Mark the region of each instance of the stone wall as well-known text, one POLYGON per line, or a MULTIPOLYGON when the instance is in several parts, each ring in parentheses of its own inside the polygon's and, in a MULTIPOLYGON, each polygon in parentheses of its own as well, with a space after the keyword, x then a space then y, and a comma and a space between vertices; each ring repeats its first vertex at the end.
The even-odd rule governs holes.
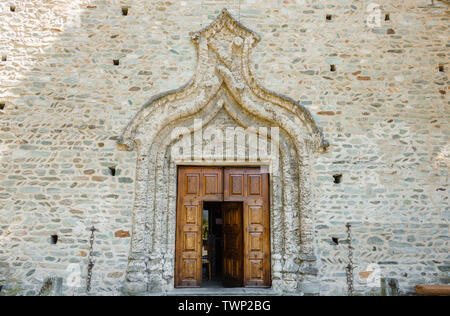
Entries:
POLYGON ((416 283, 439 283, 448 281, 448 229, 449 99, 449 7, 446 1, 390 1, 378 1, 380 10, 370 6, 371 1, 248 0, 236 1, 184 1, 17 0, 1 3, 0 70, 0 283, 5 285, 0 295, 37 295, 47 277, 64 277, 63 294, 86 294, 88 264, 93 261, 91 294, 121 294, 128 262, 135 191, 136 152, 123 151, 116 141, 136 113, 153 95, 181 86, 193 76, 196 65, 195 49, 190 40, 192 33, 211 23, 225 6, 241 23, 257 32, 262 38, 251 57, 259 80, 269 89, 288 95, 310 110, 331 145, 326 153, 313 155, 311 179, 319 282, 299 283, 297 292, 347 295, 346 268, 348 264, 347 223, 351 224, 355 292, 367 294, 373 291, 358 274, 374 263, 379 265, 382 277, 397 279, 402 293, 409 293, 416 283), (367 24, 367 16, 380 13, 380 24, 367 24), (75 285, 76 267, 80 267, 81 284, 75 285), (90 243, 92 225, 96 228, 92 250, 90 243), (342 175, 341 183, 335 185, 333 175, 342 175), (50 241, 53 235, 59 236, 56 245, 50 241), (129 7, 127 17, 121 12, 124 6, 129 7))

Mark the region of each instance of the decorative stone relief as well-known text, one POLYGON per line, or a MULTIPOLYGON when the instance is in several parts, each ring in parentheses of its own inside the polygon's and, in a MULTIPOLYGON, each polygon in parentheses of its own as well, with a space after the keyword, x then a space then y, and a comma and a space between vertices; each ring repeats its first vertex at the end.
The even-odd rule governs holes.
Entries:
MULTIPOLYGON (((236 21, 227 10, 223 10, 214 23, 194 35, 192 39, 197 48, 198 64, 194 77, 183 87, 153 97, 139 112, 126 128, 119 142, 138 153, 135 203, 134 207, 132 243, 124 292, 131 294, 150 292, 161 293, 173 289, 174 274, 176 211, 176 179, 178 159, 172 149, 180 145, 180 138, 173 138, 173 130, 182 126, 189 136, 199 129, 222 130, 228 127, 248 128, 254 126, 268 128, 277 127, 280 131, 278 152, 280 159, 271 167, 279 172, 271 174, 271 216, 272 282, 274 291, 301 294, 307 287, 302 284, 318 283, 310 182, 310 162, 313 151, 324 151, 329 146, 308 110, 294 100, 263 88, 254 77, 250 58, 251 50, 260 40, 259 36, 236 21)), ((248 156, 233 161, 232 165, 249 163, 248 156)), ((214 165, 229 165, 230 161, 222 161, 215 156, 214 165)), ((221 139, 215 138, 216 145, 221 146, 221 139)), ((188 160, 184 157, 183 164, 195 163, 188 160)), ((207 166, 212 161, 199 161, 207 166)))

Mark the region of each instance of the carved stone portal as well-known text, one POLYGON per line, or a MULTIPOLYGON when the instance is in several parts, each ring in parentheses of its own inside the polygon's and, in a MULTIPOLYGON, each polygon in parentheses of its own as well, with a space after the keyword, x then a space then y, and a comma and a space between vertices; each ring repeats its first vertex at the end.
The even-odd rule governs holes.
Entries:
MULTIPOLYGON (((279 138, 277 142, 278 160, 260 163, 270 163, 273 171, 270 177, 272 272, 272 287, 277 292, 305 294, 303 288, 318 288, 313 219, 313 211, 311 205, 310 162, 313 151, 325 150, 328 145, 308 110, 293 100, 265 89, 255 79, 249 57, 251 50, 260 40, 259 36, 236 21, 227 10, 223 11, 213 23, 194 35, 192 39, 197 48, 198 64, 193 78, 181 88, 154 96, 139 112, 126 128, 119 142, 138 153, 132 241, 124 293, 137 294, 148 292, 163 293, 174 288, 175 237, 176 215, 177 165, 203 164, 208 165, 248 165, 251 161, 248 155, 230 161, 216 156, 210 159, 199 160, 194 157, 179 154, 174 148, 180 148, 180 134, 173 138, 173 131, 182 127, 184 139, 194 137, 199 130, 225 131, 230 128, 240 128, 261 127, 269 129, 275 127, 279 128, 279 138)), ((224 145, 221 137, 201 141, 214 144, 214 149, 224 145)), ((247 138, 241 145, 249 149, 252 144, 247 138)), ((274 143, 273 139, 269 138, 267 143, 274 143)))

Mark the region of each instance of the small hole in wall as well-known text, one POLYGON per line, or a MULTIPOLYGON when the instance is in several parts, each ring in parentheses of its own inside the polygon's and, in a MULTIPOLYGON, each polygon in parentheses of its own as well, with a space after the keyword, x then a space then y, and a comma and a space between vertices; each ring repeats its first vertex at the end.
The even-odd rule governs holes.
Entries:
POLYGON ((52 235, 51 238, 50 242, 52 245, 56 245, 58 242, 58 235, 52 235))
POLYGON ((119 66, 120 64, 120 60, 116 59, 114 61, 113 59, 113 63, 115 66, 119 66))
POLYGON ((386 14, 385 17, 385 21, 390 21, 390 14, 386 14))
POLYGON ((127 16, 128 14, 129 8, 127 7, 122 7, 122 14, 123 16, 127 16))
POLYGON ((3 289, 3 285, 0 285, 0 294, 2 290, 3 289))
POLYGON ((326 16, 326 20, 329 21, 333 20, 332 19, 332 15, 331 14, 327 14, 326 16))
POLYGON ((109 167, 110 175, 114 177, 115 175, 116 177, 116 167, 109 167))
POLYGON ((332 237, 332 240, 335 245, 339 245, 339 238, 335 237, 332 237))
POLYGON ((445 68, 444 70, 444 65, 439 65, 439 72, 444 72, 445 68))
POLYGON ((7 56, 6 55, 2 55, 1 58, 2 62, 6 62, 7 60, 7 56))
POLYGON ((334 65, 330 65, 330 70, 331 72, 335 72, 336 70, 336 66, 334 65))
POLYGON ((333 175, 335 185, 336 184, 340 184, 342 180, 342 174, 335 174, 337 175, 333 175))
POLYGON ((10 5, 10 10, 11 12, 15 12, 16 10, 16 6, 14 5, 10 5))
POLYGON ((6 106, 5 102, 0 102, 0 110, 4 110, 5 106, 6 106))

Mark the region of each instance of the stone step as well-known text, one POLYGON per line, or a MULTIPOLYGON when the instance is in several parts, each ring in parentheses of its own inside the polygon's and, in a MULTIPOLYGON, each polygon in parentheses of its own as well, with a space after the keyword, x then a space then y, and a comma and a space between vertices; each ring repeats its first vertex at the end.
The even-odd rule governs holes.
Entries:
POLYGON ((281 294, 271 289, 244 288, 187 288, 185 289, 176 289, 168 291, 166 295, 171 296, 278 296, 281 294))

